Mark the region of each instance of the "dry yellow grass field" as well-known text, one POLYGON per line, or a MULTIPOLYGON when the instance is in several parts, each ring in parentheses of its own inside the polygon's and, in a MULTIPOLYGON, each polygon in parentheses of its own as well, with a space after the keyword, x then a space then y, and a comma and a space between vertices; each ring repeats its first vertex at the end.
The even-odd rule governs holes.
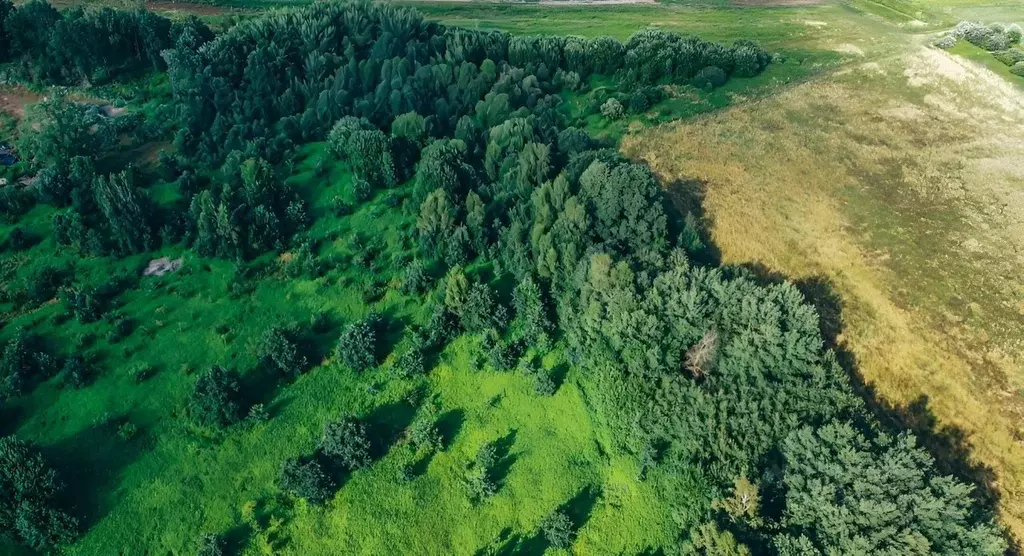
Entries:
POLYGON ((824 278, 842 299, 841 328, 835 343, 851 355, 850 366, 901 422, 919 432, 932 451, 951 462, 967 460, 968 466, 947 462, 949 470, 981 481, 998 498, 1001 518, 1018 539, 1024 538, 1024 348, 1021 334, 1024 311, 1024 90, 967 60, 926 46, 927 38, 893 28, 892 36, 829 46, 849 57, 841 69, 773 96, 697 120, 673 124, 626 138, 623 149, 631 156, 647 161, 669 184, 695 180, 702 185, 707 222, 725 263, 762 265, 791 279, 824 278))

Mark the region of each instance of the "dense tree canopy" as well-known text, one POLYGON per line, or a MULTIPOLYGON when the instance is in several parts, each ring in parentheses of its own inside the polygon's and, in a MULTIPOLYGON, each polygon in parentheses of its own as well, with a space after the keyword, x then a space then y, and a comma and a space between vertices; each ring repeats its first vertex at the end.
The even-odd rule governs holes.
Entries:
POLYGON ((57 504, 64 486, 55 470, 49 466, 36 449, 15 437, 2 437, 0 441, 0 525, 1 535, 13 535, 30 548, 48 551, 73 540, 77 533, 77 520, 61 509, 57 504))

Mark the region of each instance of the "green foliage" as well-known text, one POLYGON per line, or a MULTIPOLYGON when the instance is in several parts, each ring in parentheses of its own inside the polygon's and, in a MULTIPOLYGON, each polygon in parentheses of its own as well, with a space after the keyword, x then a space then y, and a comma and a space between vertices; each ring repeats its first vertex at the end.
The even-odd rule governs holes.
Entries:
POLYGON ((24 392, 30 384, 47 378, 57 370, 52 356, 44 350, 39 338, 19 330, 14 337, 7 341, 0 356, 0 400, 18 395, 24 392))
POLYGON ((751 525, 760 523, 761 498, 758 486, 750 482, 746 476, 740 476, 734 480, 734 486, 732 494, 723 500, 713 502, 712 507, 724 511, 733 521, 743 521, 751 525))
POLYGON ((309 365, 308 359, 303 355, 296 330, 292 328, 288 328, 275 325, 269 328, 264 334, 261 340, 259 349, 261 356, 265 362, 278 371, 288 376, 296 376, 306 371, 309 365))
POLYGON ((425 352, 426 343, 420 333, 414 333, 411 337, 406 348, 395 358, 394 369, 397 375, 404 378, 411 378, 424 374, 426 371, 424 350, 425 352))
POLYGON ((113 146, 116 136, 108 118, 96 106, 73 102, 64 94, 57 92, 40 103, 30 106, 20 126, 18 149, 20 153, 29 153, 31 162, 40 167, 67 168, 72 159, 78 156, 95 157, 113 146))
MULTIPOLYGON (((96 385, 77 393, 45 390, 17 402, 17 428, 63 448, 91 435, 88 425, 56 419, 112 406, 132 414, 117 431, 126 440, 143 425, 158 445, 113 474, 124 491, 76 551, 183 552, 205 523, 228 531, 236 509, 248 500, 242 512, 251 550, 319 553, 336 539, 304 534, 326 517, 355 551, 384 552, 400 542, 430 552, 472 552, 477 541, 528 515, 539 516, 584 484, 607 480, 606 500, 581 534, 590 543, 616 521, 609 552, 663 546, 713 512, 756 552, 816 550, 887 538, 864 508, 897 507, 916 547, 966 553, 996 547, 990 518, 937 478, 931 460, 901 455, 900 478, 921 475, 926 488, 901 488, 928 511, 899 507, 873 479, 881 471, 857 462, 870 487, 865 495, 833 475, 851 451, 885 461, 888 448, 805 449, 823 463, 803 473, 787 445, 803 430, 845 420, 873 423, 830 352, 823 350, 817 316, 795 289, 689 263, 704 250, 698 223, 691 215, 674 243, 661 187, 647 168, 626 162, 614 149, 599 150, 575 118, 578 88, 594 85, 592 115, 606 102, 617 117, 651 110, 671 83, 711 87, 764 70, 768 53, 743 40, 729 47, 650 29, 622 43, 612 38, 529 37, 460 29, 425 21, 412 9, 383 4, 326 3, 234 21, 217 39, 194 18, 171 27, 167 82, 158 76, 150 93, 176 131, 172 154, 161 157, 162 180, 150 184, 151 173, 113 173, 113 131, 135 122, 107 120, 64 100, 38 110, 47 125, 26 130, 30 159, 41 168, 39 199, 67 209, 31 208, 32 200, 3 188, 0 211, 35 234, 52 214, 53 237, 27 249, 31 271, 5 271, 20 288, 11 298, 43 304, 59 291, 66 307, 7 312, 18 323, 45 330, 99 364, 96 385), (185 397, 198 421, 222 427, 240 418, 237 378, 216 367, 191 382, 161 368, 205 368, 230 356, 256 380, 273 380, 257 364, 293 378, 330 349, 328 319, 314 317, 309 333, 266 325, 328 314, 350 319, 377 309, 412 328, 392 362, 394 374, 315 372, 274 390, 275 420, 257 403, 230 442, 186 450, 188 458, 166 457, 195 442, 194 432, 160 423, 185 397), (338 468, 362 469, 327 515, 288 504, 283 511, 266 491, 281 462, 317 441, 307 424, 323 422, 341 407, 373 418, 373 432, 405 430, 411 450, 391 451, 372 467, 368 425, 349 417, 329 422, 314 456, 288 460, 280 471, 280 489, 320 505, 335 495, 338 468), (170 250, 193 249, 186 257, 222 257, 191 262, 172 278, 148 278, 137 291, 107 293, 95 280, 118 264, 134 274, 147 257, 81 258, 65 268, 67 258, 143 252, 156 245, 156 229, 170 250), (488 442, 463 469, 464 455, 506 425, 529 443, 512 456, 488 442), (476 511, 451 499, 461 478, 472 501, 500 498, 476 511), (810 492, 844 493, 825 500, 839 509, 813 516, 810 492), (436 262, 452 267, 443 288, 428 293, 436 262), (412 420, 407 400, 442 399, 412 420), (638 454, 643 481, 623 487, 621 478, 637 474, 628 454, 638 454), (503 301, 510 290, 515 316, 507 337, 503 301), (654 533, 618 526, 639 515, 654 533), (136 485, 163 485, 140 505, 136 485), (291 262, 277 263, 267 250, 289 251, 291 262), (428 352, 438 371, 422 379, 428 352), (126 409, 141 391, 148 404, 126 409), (421 508, 447 507, 441 519, 421 508), (203 523, 184 515, 199 506, 203 523), (430 539, 414 538, 423 529, 439 533, 430 539), (772 511, 760 516, 761 492, 772 511), (871 502, 849 509, 845 499, 871 502), (386 291, 400 279, 403 294, 386 291)), ((379 363, 385 332, 373 315, 344 328, 333 358, 358 372, 379 363)), ((57 369, 48 353, 10 339, 5 347, 2 374, 29 383, 57 369)), ((686 549, 698 554, 750 554, 731 534, 708 522, 692 530, 686 549)), ((540 528, 553 548, 573 544, 574 523, 559 511, 540 528)), ((67 16, 32 4, 18 21, 57 28, 67 16)), ((109 76, 138 69, 139 48, 110 58, 109 76)), ((71 357, 62 373, 67 384, 85 383, 85 358, 71 357)))
POLYGON ((391 149, 390 139, 380 130, 354 130, 346 140, 343 149, 346 158, 356 176, 367 181, 374 187, 392 187, 395 183, 395 167, 391 149))
POLYGON ((625 109, 617 99, 613 98, 610 98, 601 105, 601 114, 605 117, 612 120, 621 119, 625 114, 625 109))
POLYGON ((397 116, 393 122, 391 128, 391 133, 393 137, 406 139, 417 145, 422 145, 426 137, 426 129, 424 117, 414 112, 408 112, 397 116))
POLYGON ((380 317, 375 314, 371 314, 363 319, 346 326, 340 337, 335 352, 336 356, 344 365, 357 372, 363 372, 375 366, 378 361, 377 355, 378 343, 378 329, 380 325, 380 317))
POLYGON ((77 84, 84 82, 99 83, 121 75, 147 69, 161 69, 165 65, 160 53, 171 44, 171 21, 145 10, 115 10, 110 8, 92 9, 74 8, 60 12, 45 2, 33 0, 14 9, 6 8, 2 21, 5 39, 4 57, 14 61, 14 67, 21 76, 48 83, 77 84))
POLYGON ((409 263, 404 270, 401 287, 403 292, 411 295, 425 292, 429 287, 432 281, 423 262, 419 258, 409 263))
POLYGON ((549 309, 544 299, 542 290, 532 276, 527 276, 513 289, 513 304, 515 311, 515 318, 512 326, 527 343, 539 345, 547 345, 548 335, 552 328, 552 324, 549 317, 549 309))
POLYGON ((194 225, 194 242, 199 254, 236 257, 262 252, 268 249, 283 249, 285 240, 303 223, 304 212, 301 200, 279 180, 268 161, 258 158, 244 158, 243 152, 232 152, 219 172, 226 180, 218 191, 205 189, 191 199, 189 216, 194 225))
POLYGON ((804 427, 791 433, 781 445, 785 462, 786 508, 783 520, 787 530, 775 543, 781 554, 802 554, 794 547, 807 546, 825 553, 916 554, 1003 554, 1007 547, 997 529, 973 511, 972 487, 937 473, 931 456, 916 446, 914 437, 908 434, 892 437, 883 434, 869 440, 847 423, 832 423, 819 428, 804 427))
POLYGON ((556 510, 543 519, 540 526, 545 538, 551 546, 557 549, 567 549, 571 547, 576 534, 575 527, 570 518, 562 511, 556 510))
POLYGON ((92 182, 96 203, 105 219, 111 238, 122 253, 135 253, 147 250, 153 247, 154 239, 150 222, 152 212, 144 195, 135 185, 133 172, 129 170, 107 176, 99 176, 92 182))
POLYGON ((443 439, 433 418, 429 415, 424 415, 415 419, 408 429, 408 438, 412 445, 418 450, 426 452, 433 452, 442 450, 444 448, 443 439))
POLYGON ((364 118, 359 118, 352 116, 345 116, 337 121, 331 129, 327 139, 328 139, 329 150, 336 156, 340 157, 345 156, 348 149, 349 140, 354 133, 358 131, 365 131, 374 129, 373 125, 364 118))
POLYGON ((226 550, 224 541, 216 535, 212 534, 207 534, 200 537, 196 553, 197 556, 223 556, 226 550))
POLYGON ((460 315, 468 299, 470 288, 470 284, 468 279, 461 267, 454 267, 448 272, 445 282, 444 306, 457 315, 460 315))
POLYGON ((710 66, 699 71, 690 81, 690 84, 696 88, 705 89, 711 89, 720 87, 726 83, 728 77, 724 70, 715 66, 710 66))
POLYGON ((74 355, 67 358, 60 372, 61 377, 66 385, 72 388, 77 389, 86 385, 94 372, 81 356, 74 355))
POLYGON ((432 252, 444 243, 447 237, 454 232, 455 210, 443 188, 438 188, 429 194, 421 205, 417 225, 419 232, 420 244, 425 252, 432 252))
POLYGON ((363 468, 371 463, 370 444, 365 425, 352 417, 343 416, 339 419, 326 424, 323 433, 319 448, 324 455, 343 467, 351 471, 363 468))
POLYGON ((295 458, 285 461, 280 473, 279 483, 282 490, 294 496, 308 500, 312 504, 322 504, 333 496, 336 488, 335 482, 316 458, 295 458))
POLYGON ((503 329, 507 322, 506 310, 495 302, 493 292, 490 287, 480 282, 472 284, 458 310, 461 322, 464 328, 471 333, 481 332, 492 328, 503 329))
POLYGON ((240 387, 236 375, 220 366, 213 366, 197 378, 189 403, 188 411, 193 420, 201 425, 221 428, 229 426, 239 420, 241 413, 239 402, 240 387))
POLYGON ((467 465, 464 481, 471 501, 478 503, 495 494, 499 488, 493 476, 494 470, 499 460, 496 442, 486 442, 479 448, 473 461, 467 465))
POLYGON ((751 552, 748 547, 736 540, 735 536, 731 532, 722 530, 713 522, 707 522, 691 529, 689 533, 689 539, 683 544, 682 551, 683 556, 751 556, 751 552))
POLYGON ((38 451, 28 444, 14 437, 0 437, 0 525, 5 533, 12 535, 21 543, 34 550, 49 551, 71 542, 77 534, 77 520, 59 508, 58 503, 64 487, 55 470, 50 467, 38 451))

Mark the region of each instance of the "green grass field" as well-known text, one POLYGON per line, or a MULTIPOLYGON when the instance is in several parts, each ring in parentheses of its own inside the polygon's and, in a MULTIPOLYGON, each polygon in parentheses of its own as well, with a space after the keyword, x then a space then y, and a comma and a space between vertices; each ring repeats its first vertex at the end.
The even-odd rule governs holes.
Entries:
MULTIPOLYGON (((591 422, 583 397, 571 376, 550 399, 535 395, 529 376, 476 369, 470 354, 480 351, 465 338, 444 351, 428 379, 395 380, 386 361, 379 369, 359 376, 329 360, 335 334, 318 334, 315 347, 326 359, 293 383, 254 370, 243 376, 244 389, 253 391, 268 406, 271 420, 224 436, 206 434, 178 419, 197 370, 217 363, 241 370, 259 369, 255 346, 261 333, 274 323, 307 322, 314 313, 337 325, 355 320, 371 310, 384 314, 394 329, 422 320, 419 303, 390 289, 376 302, 366 293, 398 276, 405 251, 403 231, 413 224, 377 199, 342 220, 330 214, 334 197, 346 197, 347 171, 340 163, 319 179, 312 169, 325 154, 321 144, 310 144, 290 181, 311 198, 316 223, 309 236, 325 243, 318 256, 336 268, 315 280, 286 278, 276 260, 262 258, 246 265, 254 275, 239 288, 230 262, 203 262, 188 254, 182 271, 159 278, 142 278, 137 288, 121 298, 117 313, 133 322, 134 332, 118 341, 108 337, 108 321, 84 325, 64 318, 58 302, 10 319, 2 337, 23 326, 54 339, 60 352, 78 352, 102 362, 96 380, 78 391, 61 387, 60 379, 50 379, 6 409, 21 434, 72 466, 68 484, 89 532, 70 551, 77 554, 165 552, 189 554, 200 531, 227 533, 228 539, 258 539, 275 518, 285 524, 264 534, 276 549, 295 554, 384 553, 402 548, 423 554, 468 553, 492 543, 544 547, 536 529, 540 518, 567 503, 581 520, 580 544, 601 552, 635 552, 670 541, 676 529, 656 477, 638 484, 633 460, 615 456, 602 429, 591 422), (345 412, 367 418, 379 435, 393 440, 373 468, 353 474, 324 512, 281 499, 275 484, 283 460, 313 450, 325 423, 345 412), (507 442, 500 494, 480 506, 471 505, 461 482, 463 467, 482 443, 497 439, 507 442), (423 395, 439 417, 447 448, 429 459, 420 457, 400 440, 423 395), (387 259, 371 269, 344 262, 364 244, 379 245, 387 259), (420 475, 408 484, 399 479, 399 469, 410 462, 420 475), (139 430, 129 439, 118 435, 127 422, 139 430), (137 374, 143 369, 152 376, 140 382, 137 374)), ((84 284, 103 282, 112 271, 134 276, 149 258, 133 257, 112 268, 105 259, 77 263, 77 275, 84 284)), ((28 279, 39 265, 73 264, 52 256, 56 246, 43 241, 26 253, 10 282, 28 279)), ((45 234, 51 210, 40 208, 21 221, 33 234, 45 234)), ((547 368, 567 369, 557 348, 543 358, 547 368)), ((172 247, 161 254, 175 257, 184 254, 172 247)))

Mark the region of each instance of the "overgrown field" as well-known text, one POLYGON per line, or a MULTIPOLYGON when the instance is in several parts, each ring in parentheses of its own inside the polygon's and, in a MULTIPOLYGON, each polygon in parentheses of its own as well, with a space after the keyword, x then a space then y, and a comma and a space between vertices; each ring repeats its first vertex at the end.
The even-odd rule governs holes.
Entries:
POLYGON ((0 551, 81 554, 783 554, 1002 554, 1009 542, 993 512, 1020 527, 1021 398, 1018 259, 1024 222, 1013 211, 1022 182, 1019 90, 924 43, 953 16, 1003 12, 943 3, 924 7, 901 0, 735 8, 726 2, 597 7, 414 4, 417 10, 341 2, 259 15, 288 3, 243 3, 244 14, 165 4, 170 21, 143 11, 54 11, 42 3, 12 6, 0 0, 0 71, 7 82, 0 131, 22 161, 3 169, 0 209, 0 551), (149 276, 148 265, 165 256, 170 272, 149 276))
MULTIPOLYGON (((841 71, 793 88, 776 97, 627 139, 625 151, 647 162, 668 181, 683 180, 701 192, 714 239, 726 263, 760 266, 763 270, 827 283, 823 304, 835 311, 837 343, 850 352, 849 366, 887 404, 894 406, 894 418, 923 433, 937 453, 949 456, 949 470, 980 481, 1000 503, 1005 519, 1020 535, 1024 516, 1024 441, 1024 389, 1020 269, 1021 215, 1017 209, 1024 182, 1021 80, 985 51, 963 41, 947 53, 927 46, 932 38, 882 30, 871 40, 860 40, 841 71)), ((986 6, 948 3, 951 13, 972 17, 1020 13, 1020 3, 986 6)))

